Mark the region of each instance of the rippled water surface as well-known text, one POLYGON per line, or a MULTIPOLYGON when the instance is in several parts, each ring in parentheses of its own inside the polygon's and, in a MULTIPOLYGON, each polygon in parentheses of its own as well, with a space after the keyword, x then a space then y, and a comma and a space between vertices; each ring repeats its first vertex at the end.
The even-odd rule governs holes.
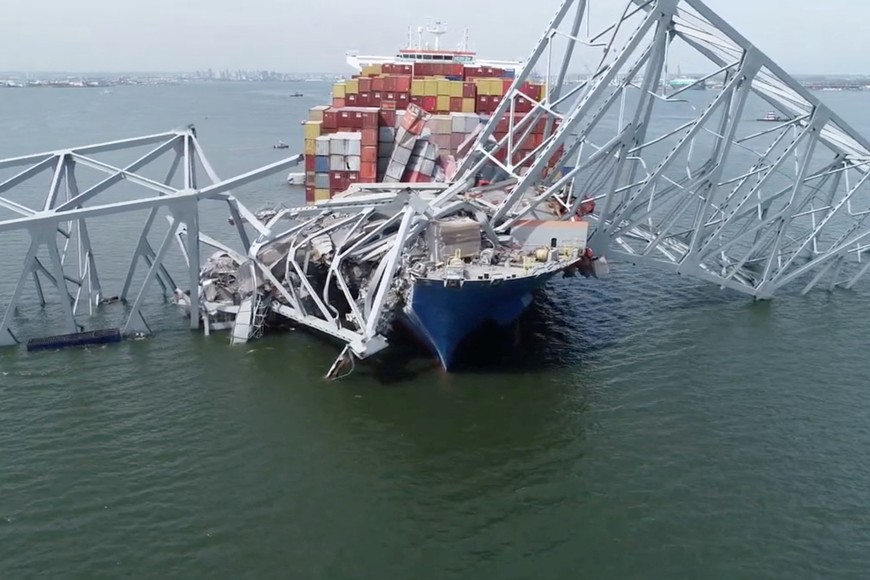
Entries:
MULTIPOLYGON (((447 376, 417 352, 401 352, 378 367, 363 364, 346 382, 326 384, 320 378, 337 353, 336 348, 299 331, 231 349, 225 335, 202 336, 188 331, 173 309, 154 302, 148 312, 156 337, 106 348, 29 355, 16 349, 0 351, 0 578, 46 577, 457 578, 728 578, 865 577, 870 565, 870 370, 866 353, 868 291, 817 292, 760 303, 667 275, 615 263, 608 280, 556 280, 528 316, 521 348, 497 361, 447 376)), ((305 84, 306 99, 287 99, 293 85, 224 85, 118 88, 109 96, 87 91, 0 91, 0 156, 152 132, 195 121, 205 149, 224 176, 276 159, 270 145, 279 139, 295 144, 303 111, 324 97, 328 87, 305 84)), ((849 120, 870 133, 869 95, 837 94, 825 97, 849 120)), ((22 256, 9 250, 0 256, 0 295, 7 299, 22 256)), ((268 183, 270 200, 291 202, 296 199, 277 176, 268 183)), ((19 314, 31 322, 52 315, 31 304, 19 314)))

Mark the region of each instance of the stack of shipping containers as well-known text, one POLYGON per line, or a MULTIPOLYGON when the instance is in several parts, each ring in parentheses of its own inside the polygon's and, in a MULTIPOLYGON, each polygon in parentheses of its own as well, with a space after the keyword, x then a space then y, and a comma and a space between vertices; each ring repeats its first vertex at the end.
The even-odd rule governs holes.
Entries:
MULTIPOLYGON (((434 180, 438 172, 468 139, 480 123, 488 120, 513 82, 512 72, 490 67, 469 67, 453 63, 417 63, 413 65, 397 64, 371 65, 363 69, 360 75, 334 85, 332 105, 312 108, 305 126, 306 199, 308 203, 327 199, 345 190, 354 182, 371 183, 386 181, 426 182, 434 180), (421 130, 409 133, 402 130, 403 120, 407 122, 422 121, 430 133, 427 137, 416 142, 421 130)), ((545 85, 525 82, 520 91, 529 98, 519 98, 514 101, 515 124, 545 96, 545 85)), ((544 123, 539 123, 520 146, 525 153, 533 151, 543 141, 544 123)), ((509 119, 503 118, 495 135, 496 139, 505 136, 509 126, 509 119)))

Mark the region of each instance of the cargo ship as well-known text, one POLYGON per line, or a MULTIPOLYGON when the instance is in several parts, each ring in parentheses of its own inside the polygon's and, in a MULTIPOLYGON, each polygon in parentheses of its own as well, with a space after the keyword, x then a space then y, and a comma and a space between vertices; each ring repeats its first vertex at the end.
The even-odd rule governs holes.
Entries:
MULTIPOLYGON (((532 302, 534 292, 557 275, 577 272, 590 276, 602 270, 586 247, 587 224, 582 218, 593 209, 586 203, 571 217, 544 207, 500 237, 484 226, 480 215, 461 208, 432 221, 409 240, 398 239, 405 235, 393 216, 377 208, 395 206, 414 192, 424 201, 454 179, 458 163, 468 153, 512 85, 522 62, 482 60, 465 46, 453 51, 440 48, 441 26, 428 30, 437 37, 433 46, 411 45, 390 57, 347 55, 355 74, 333 86, 331 103, 311 108, 304 124, 305 202, 324 211, 313 221, 304 209, 288 211, 284 218, 292 225, 287 237, 270 238, 260 253, 276 257, 288 247, 301 248, 317 239, 317 249, 285 256, 287 263, 302 259, 296 272, 309 271, 309 263, 318 263, 319 272, 347 273, 346 302, 337 300, 321 305, 322 315, 294 311, 291 300, 275 309, 289 319, 309 324, 336 337, 334 326, 323 326, 336 311, 352 318, 343 322, 369 338, 371 328, 406 327, 437 355, 444 369, 452 369, 464 339, 488 323, 509 329, 532 302), (387 294, 392 307, 381 318, 360 327, 359 313, 368 314, 379 277, 391 243, 408 248, 387 294), (381 235, 389 236, 350 264, 341 248, 361 244, 370 236, 366 227, 356 226, 330 230, 353 219, 346 209, 358 200, 379 199, 365 214, 376 234, 387 222, 395 225, 381 235), (357 314, 346 314, 347 305, 359 302, 357 314)), ((506 116, 497 120, 494 138, 500 139, 546 96, 546 84, 525 81, 506 116)), ((483 207, 494 207, 509 194, 510 185, 499 185, 499 168, 492 162, 477 178, 472 196, 490 198, 483 207)), ((533 153, 559 123, 538 119, 515 151, 514 165, 532 164, 533 153)), ((332 275, 300 281, 286 265, 287 277, 277 280, 282 284, 302 283, 299 294, 327 299, 332 275)), ((347 339, 357 356, 371 356, 360 344, 372 344, 366 340, 347 339)), ((242 340, 256 325, 246 317, 239 327, 242 340)), ((257 310, 252 301, 246 311, 252 318, 257 310)), ((494 157, 504 163, 504 151, 494 157)), ((576 200, 564 199, 567 208, 576 200)))
MULTIPOLYGON (((305 187, 307 204, 331 198, 355 183, 441 182, 451 180, 456 159, 464 154, 483 124, 487 122, 512 84, 516 74, 523 64, 519 61, 479 59, 476 53, 468 49, 467 33, 457 50, 442 49, 440 37, 447 31, 440 22, 430 27, 417 29, 420 36, 415 44, 410 30, 408 46, 391 56, 364 56, 352 51, 347 54, 347 63, 356 72, 350 78, 334 84, 331 104, 311 108, 305 127, 305 187), (405 111, 413 104, 428 115, 420 140, 427 143, 422 157, 405 159, 400 148, 396 159, 395 137, 405 111), (349 134, 359 134, 360 144, 348 152, 337 151, 338 144, 349 134), (422 34, 424 30, 436 37, 432 46, 423 42, 422 34)), ((546 96, 546 84, 527 81, 520 90, 527 98, 517 99, 514 106, 515 121, 532 110, 534 104, 546 96)), ((541 133, 536 132, 525 144, 529 153, 542 143, 541 133)), ((509 130, 507 118, 494 136, 503 136, 509 130)))

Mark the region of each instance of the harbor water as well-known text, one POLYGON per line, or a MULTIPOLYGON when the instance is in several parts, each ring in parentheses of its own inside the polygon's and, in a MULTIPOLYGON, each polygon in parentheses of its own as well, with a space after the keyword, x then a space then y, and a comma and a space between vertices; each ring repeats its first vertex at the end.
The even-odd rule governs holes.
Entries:
MULTIPOLYGON (((339 348, 307 333, 292 331, 241 347, 230 347, 227 335, 190 332, 174 306, 151 300, 147 312, 155 337, 109 347, 30 354, 15 348, 0 351, 0 577, 291 578, 864 578, 870 566, 870 365, 865 354, 869 289, 784 295, 763 303, 664 273, 615 262, 605 280, 561 279, 552 282, 524 321, 520 345, 512 352, 473 350, 459 371, 445 375, 433 358, 406 346, 374 365, 361 363, 351 377, 334 384, 321 380, 339 348)), ((115 87, 110 94, 84 89, 0 89, 0 157, 152 133, 192 123, 220 176, 228 177, 296 152, 271 149, 278 140, 301 146, 301 119, 328 96, 327 84, 211 84, 115 87)), ((865 134, 870 136, 870 93, 824 93, 824 100, 865 134)), ((258 185, 247 204, 298 203, 303 195, 278 175, 258 185)), ((13 240, 0 255, 0 294, 4 309, 24 257, 13 240)), ((50 327, 57 304, 40 309, 32 296, 15 320, 50 327)), ((107 294, 118 294, 126 263, 101 262, 107 294)), ((107 222, 104 233, 135 239, 142 220, 107 222)), ((209 227, 229 227, 215 217, 209 227)))

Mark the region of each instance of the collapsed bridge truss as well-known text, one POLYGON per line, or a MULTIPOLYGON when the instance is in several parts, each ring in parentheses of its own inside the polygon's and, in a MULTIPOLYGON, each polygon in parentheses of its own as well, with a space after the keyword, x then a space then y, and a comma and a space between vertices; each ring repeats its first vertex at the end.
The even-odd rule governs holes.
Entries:
POLYGON ((496 164, 519 183, 495 214, 493 224, 500 232, 568 185, 575 190, 574 209, 587 195, 597 200, 590 243, 595 253, 658 266, 764 299, 787 285, 802 280, 805 292, 824 282, 827 287, 852 287, 870 268, 867 257, 870 207, 870 143, 841 118, 699 0, 628 0, 617 21, 597 31, 592 27, 588 0, 565 0, 473 150, 460 166, 464 176, 443 197, 457 195, 486 164, 496 164), (514 110, 523 93, 523 83, 537 72, 549 80, 547 96, 496 140, 498 119, 514 110), (529 156, 518 153, 532 126, 543 121, 549 125, 547 139, 529 156), (693 62, 708 74, 673 82, 673 61, 693 62), (533 186, 542 190, 534 203, 517 203, 533 186), (568 75, 585 65, 589 76, 577 82, 568 75), (555 153, 566 153, 556 162, 555 153))
MULTIPOLYGON (((367 197, 326 201, 312 208, 286 210, 296 218, 324 219, 331 213, 365 234, 359 247, 337 248, 352 253, 364 250, 381 260, 366 311, 350 313, 365 330, 352 335, 336 327, 335 335, 356 347, 357 354, 381 348, 378 318, 402 260, 401 249, 431 221, 461 210, 478 218, 487 238, 497 242, 519 223, 557 205, 566 221, 581 212, 590 223, 589 246, 596 255, 656 266, 766 300, 792 283, 806 291, 818 286, 851 288, 869 271, 870 142, 699 0, 628 0, 613 23, 597 28, 590 16, 590 0, 564 0, 513 85, 459 167, 453 183, 428 189, 425 196, 397 191, 376 202, 367 197), (515 114, 519 100, 530 101, 523 84, 534 76, 543 76, 549 88, 525 115, 515 114), (494 170, 502 195, 470 197, 483 172, 494 170), (689 79, 673 77, 676 62, 688 62, 707 72, 689 79), (544 138, 532 152, 525 144, 533 133, 544 138), (373 215, 396 229, 378 231, 373 215)), ((296 156, 226 181, 219 180, 205 158, 192 128, 172 132, 0 161, 0 169, 24 168, 0 183, 0 233, 25 232, 29 246, 0 322, 0 343, 14 343, 13 317, 31 279, 43 304, 46 283, 59 291, 67 330, 80 330, 77 314, 86 307, 91 314, 104 297, 88 220, 143 210, 149 211, 119 298, 133 297, 124 333, 148 332, 140 311, 147 288, 155 281, 168 289, 177 289, 163 261, 173 240, 181 241, 190 293, 190 322, 194 328, 200 323, 201 243, 228 249, 200 233, 198 201, 222 201, 237 231, 240 250, 233 259, 252 268, 254 279, 266 277, 274 266, 257 255, 266 243, 291 234, 295 245, 313 243, 318 231, 287 232, 281 220, 262 220, 239 203, 229 190, 299 163, 296 156), (17 200, 11 192, 44 173, 51 175, 48 193, 34 204, 17 200), (153 146, 147 154, 128 164, 115 165, 96 159, 97 154, 153 146), (143 195, 119 203, 101 200, 106 191, 122 182, 137 186, 143 195), (158 247, 147 240, 160 207, 168 211, 171 225, 158 247), (105 174, 102 180, 80 189, 75 173, 81 166, 105 174), (164 180, 141 173, 157 159, 173 159, 164 180), (149 267, 138 293, 131 293, 135 270, 141 260, 149 267), (208 184, 197 183, 197 163, 204 168, 208 184)), ((318 296, 299 274, 299 287, 285 289, 283 313, 304 323, 306 317, 300 295, 318 296)), ((338 318, 323 299, 311 301, 328 323, 338 318)), ((283 264, 288 277, 297 266, 289 260, 283 264)))

